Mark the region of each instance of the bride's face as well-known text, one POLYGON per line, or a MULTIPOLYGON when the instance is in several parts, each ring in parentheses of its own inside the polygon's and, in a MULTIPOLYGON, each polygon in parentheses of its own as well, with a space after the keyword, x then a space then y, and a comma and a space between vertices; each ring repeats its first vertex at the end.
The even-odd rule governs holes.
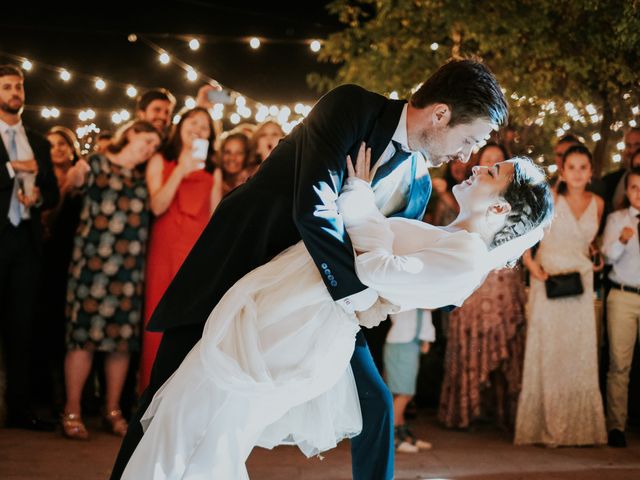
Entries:
POLYGON ((460 206, 461 211, 485 213, 493 206, 501 202, 501 195, 506 189, 512 180, 514 173, 514 163, 511 161, 502 161, 490 167, 484 166, 475 166, 472 170, 472 174, 468 179, 453 187, 453 194, 460 206))

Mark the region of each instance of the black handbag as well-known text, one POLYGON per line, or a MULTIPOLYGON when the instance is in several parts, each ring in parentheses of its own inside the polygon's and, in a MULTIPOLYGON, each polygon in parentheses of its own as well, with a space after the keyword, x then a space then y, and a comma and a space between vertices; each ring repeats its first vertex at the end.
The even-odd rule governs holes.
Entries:
POLYGON ((584 291, 580 273, 578 272, 573 272, 569 273, 549 276, 545 282, 546 294, 548 298, 560 298, 572 296, 581 295, 584 291))

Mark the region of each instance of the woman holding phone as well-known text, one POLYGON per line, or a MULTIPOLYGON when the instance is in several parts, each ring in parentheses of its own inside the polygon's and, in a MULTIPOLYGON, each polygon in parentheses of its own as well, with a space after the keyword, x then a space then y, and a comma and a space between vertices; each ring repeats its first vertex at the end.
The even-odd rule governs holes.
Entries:
MULTIPOLYGON (((163 151, 153 156, 147 165, 146 178, 149 191, 151 212, 156 216, 150 235, 146 276, 145 307, 144 311, 145 327, 155 308, 183 261, 203 230, 222 197, 222 171, 213 167, 215 134, 212 119, 206 109, 197 106, 181 114, 181 118, 171 134, 163 151)), ((162 334, 144 330, 138 391, 143 392, 148 384, 151 370, 162 334)))

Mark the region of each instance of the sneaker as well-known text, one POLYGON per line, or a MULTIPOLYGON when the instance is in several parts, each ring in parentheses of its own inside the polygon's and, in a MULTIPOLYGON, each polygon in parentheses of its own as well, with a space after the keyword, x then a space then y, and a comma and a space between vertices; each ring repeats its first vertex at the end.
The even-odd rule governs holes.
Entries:
POLYGON ((431 450, 433 445, 429 442, 420 439, 409 429, 407 425, 404 425, 403 427, 405 439, 409 441, 420 450, 431 450))
POLYGON ((402 440, 396 447, 396 452, 401 453, 417 453, 420 451, 418 447, 405 440, 402 440))
POLYGON ((617 429, 614 429, 608 432, 608 446, 615 448, 626 448, 627 446, 626 440, 624 432, 617 429))
POLYGON ((395 451, 399 453, 419 453, 419 448, 411 442, 409 438, 407 437, 403 425, 394 427, 394 437, 395 451))

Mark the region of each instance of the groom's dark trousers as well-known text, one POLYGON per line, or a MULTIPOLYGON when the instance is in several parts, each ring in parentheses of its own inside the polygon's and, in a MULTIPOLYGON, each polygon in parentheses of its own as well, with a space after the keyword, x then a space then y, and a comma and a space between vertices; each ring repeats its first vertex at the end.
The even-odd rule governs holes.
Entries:
MULTIPOLYGON (((329 293, 334 300, 344 299, 366 289, 355 273, 352 245, 334 204, 346 175, 346 155, 356 158, 362 140, 372 149, 372 159, 378 159, 389 144, 398 125, 405 101, 391 100, 353 85, 346 85, 333 90, 322 98, 304 121, 282 140, 254 176, 223 199, 153 313, 148 326, 148 330, 164 332, 152 371, 150 385, 141 398, 138 411, 131 422, 114 467, 111 480, 119 479, 142 434, 139 420, 159 387, 167 380, 201 337, 204 325, 210 313, 228 289, 242 277, 300 240, 304 243, 319 271, 329 293)), ((363 432, 351 440, 353 478, 357 480, 390 480, 393 476, 393 448, 392 399, 375 366, 363 335, 359 332, 351 364, 359 394, 363 420, 363 432)), ((421 219, 429 196, 431 185, 428 176, 411 183, 404 210, 396 215, 421 219)))

